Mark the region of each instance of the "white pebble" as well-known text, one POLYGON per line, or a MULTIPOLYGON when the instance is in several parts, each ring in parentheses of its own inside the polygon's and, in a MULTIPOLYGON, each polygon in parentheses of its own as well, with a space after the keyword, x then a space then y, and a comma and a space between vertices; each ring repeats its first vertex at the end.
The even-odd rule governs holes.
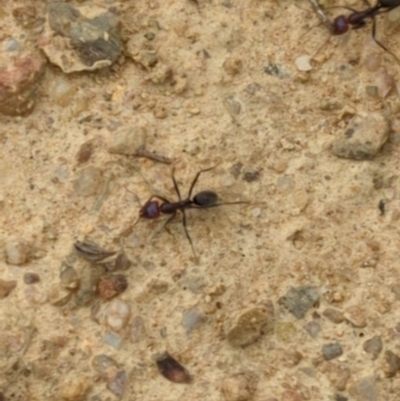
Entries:
POLYGON ((305 72, 312 70, 312 67, 310 63, 311 59, 311 56, 307 55, 302 55, 298 57, 297 57, 295 61, 295 64, 299 71, 307 71, 305 72))
POLYGON ((117 331, 118 331, 125 327, 129 319, 130 315, 130 309, 129 305, 125 302, 117 299, 115 299, 110 302, 106 311, 106 321, 109 327, 117 331))
POLYGON ((252 211, 253 217, 259 217, 261 214, 261 209, 257 207, 256 209, 255 207, 252 211))

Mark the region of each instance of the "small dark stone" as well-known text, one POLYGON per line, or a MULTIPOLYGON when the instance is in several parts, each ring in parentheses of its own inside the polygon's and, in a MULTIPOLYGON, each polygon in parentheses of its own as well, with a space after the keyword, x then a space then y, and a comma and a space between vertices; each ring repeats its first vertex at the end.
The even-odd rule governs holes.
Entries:
POLYGON ((191 381, 191 377, 188 371, 178 362, 171 356, 166 352, 158 357, 156 361, 158 369, 164 377, 172 382, 177 383, 188 383, 191 381))
POLYGON ((400 359, 396 354, 389 350, 388 350, 386 351, 385 352, 385 360, 388 365, 387 369, 385 369, 385 373, 388 378, 393 377, 397 374, 396 373, 400 370, 400 359))
POLYGON ((328 308, 324 310, 323 315, 324 316, 334 323, 338 323, 336 324, 342 323, 345 319, 342 313, 342 312, 339 311, 332 308, 328 308))
POLYGON ((318 302, 320 296, 317 287, 311 286, 301 286, 296 288, 291 288, 284 296, 280 298, 278 302, 282 305, 291 313, 297 318, 303 318, 307 311, 311 308, 318 302))
POLYGON ((100 297, 106 300, 109 300, 120 294, 126 290, 128 286, 127 280, 125 276, 120 274, 116 274, 118 275, 113 275, 101 278, 97 284, 97 289, 100 297))
POLYGON ((281 68, 280 66, 276 64, 270 63, 268 66, 264 67, 264 72, 268 75, 275 76, 281 78, 282 76, 281 68))
POLYGON ((384 199, 381 199, 379 202, 378 207, 381 215, 384 215, 385 213, 385 209, 386 205, 384 199))
POLYGON ((25 273, 23 277, 24 283, 30 285, 28 284, 33 284, 39 282, 40 280, 40 278, 38 274, 29 272, 27 273, 25 273))
POLYGON ((322 346, 322 350, 323 358, 327 361, 334 359, 342 355, 343 354, 343 350, 341 346, 337 341, 336 343, 334 343, 326 344, 322 346))
POLYGON ((363 347, 364 351, 368 353, 372 354, 374 361, 376 359, 382 350, 383 346, 383 344, 382 340, 380 336, 374 336, 374 337, 364 342, 363 347))
POLYGON ((335 397, 335 401, 348 401, 348 398, 339 394, 336 394, 335 397))
POLYGON ((251 182, 256 181, 259 179, 260 173, 257 171, 253 171, 255 172, 246 172, 243 177, 243 180, 247 182, 251 182))
POLYGON ((236 163, 230 168, 230 172, 236 180, 239 177, 241 170, 243 166, 243 164, 239 162, 237 163, 236 163))

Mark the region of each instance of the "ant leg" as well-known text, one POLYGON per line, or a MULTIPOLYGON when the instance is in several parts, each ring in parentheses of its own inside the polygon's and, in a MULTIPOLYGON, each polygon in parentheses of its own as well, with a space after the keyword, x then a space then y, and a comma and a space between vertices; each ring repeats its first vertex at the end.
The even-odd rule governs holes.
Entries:
POLYGON ((392 52, 385 46, 376 38, 376 19, 374 16, 372 19, 372 37, 375 43, 388 53, 400 64, 400 59, 392 52))
POLYGON ((187 227, 186 216, 184 209, 182 213, 183 215, 182 222, 186 236, 191 246, 192 250, 193 253, 195 258, 197 259, 197 255, 195 251, 193 243, 188 231, 187 227))
POLYGON ((176 212, 172 214, 171 217, 169 217, 165 223, 164 222, 163 228, 165 228, 167 232, 171 235, 172 235, 172 234, 168 227, 167 227, 170 222, 175 218, 176 214, 176 212))
POLYGON ((205 172, 209 171, 215 168, 217 166, 214 166, 209 168, 201 170, 197 173, 191 185, 189 190, 188 197, 190 200, 192 192, 195 185, 200 175, 205 172))
POLYGON ((178 196, 179 200, 181 200, 181 196, 179 188, 174 175, 175 169, 174 167, 172 170, 172 178, 174 186, 174 188, 178 196))

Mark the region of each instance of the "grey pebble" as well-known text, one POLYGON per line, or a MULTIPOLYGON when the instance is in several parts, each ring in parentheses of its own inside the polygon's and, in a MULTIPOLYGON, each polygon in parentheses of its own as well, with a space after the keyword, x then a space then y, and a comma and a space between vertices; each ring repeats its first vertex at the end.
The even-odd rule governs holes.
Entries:
POLYGON ((322 352, 323 358, 327 361, 334 359, 342 355, 343 354, 343 350, 341 346, 338 342, 327 344, 326 344, 322 346, 322 352))
POLYGON ((374 375, 372 375, 361 379, 354 383, 349 389, 349 394, 354 397, 354 401, 378 401, 378 393, 376 385, 376 381, 377 377, 374 375))
POLYGON ((124 394, 127 382, 126 372, 123 370, 119 370, 112 380, 111 379, 107 385, 107 388, 114 394, 120 398, 122 398, 124 394))
POLYGON ((383 344, 382 340, 380 336, 375 336, 370 339, 366 341, 363 343, 363 347, 364 351, 372 355, 372 359, 375 360, 378 356, 382 350, 383 346, 383 344))
POLYGON ((357 160, 371 160, 378 153, 385 142, 387 141, 389 132, 389 125, 384 116, 380 113, 375 112, 363 115, 355 115, 350 121, 344 132, 333 144, 332 151, 337 157, 357 160))
POLYGON ((320 325, 316 322, 315 321, 311 321, 307 323, 302 327, 309 333, 309 335, 314 339, 316 339, 321 329, 320 325))
POLYGON ((308 310, 314 306, 318 302, 320 295, 317 287, 311 286, 301 286, 296 288, 291 288, 284 296, 279 299, 279 304, 283 305, 284 307, 298 319, 304 317, 308 310))

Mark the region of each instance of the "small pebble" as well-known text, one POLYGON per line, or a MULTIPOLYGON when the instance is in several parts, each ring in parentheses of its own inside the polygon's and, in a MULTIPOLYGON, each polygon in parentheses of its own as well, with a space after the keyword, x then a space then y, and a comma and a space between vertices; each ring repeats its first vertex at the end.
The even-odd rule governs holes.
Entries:
POLYGON ((361 379, 355 382, 349 389, 349 394, 353 397, 355 401, 378 401, 377 377, 378 376, 372 375, 361 379))
POLYGON ((295 59, 295 64, 299 71, 306 71, 304 72, 311 71, 312 69, 312 67, 310 63, 311 59, 311 56, 307 55, 301 55, 295 59))
POLYGON ((297 331, 296 327, 293 323, 289 322, 284 322, 280 321, 275 323, 275 333, 278 340, 287 343, 292 342, 295 337, 297 333, 297 331))
POLYGON ((92 380, 88 377, 83 376, 82 374, 78 375, 75 375, 71 377, 64 375, 60 376, 59 392, 59 396, 66 401, 82 401, 86 399, 86 396, 90 390, 92 386, 92 380))
POLYGON ((363 328, 367 326, 367 322, 364 310, 363 310, 359 307, 356 305, 347 308, 344 312, 344 317, 355 327, 359 328, 363 328))
POLYGON ((374 360, 378 357, 381 352, 383 347, 383 343, 381 337, 379 336, 375 336, 370 339, 364 342, 363 347, 364 351, 372 355, 372 359, 374 360))
POLYGON ((108 150, 109 153, 118 154, 123 154, 128 155, 133 154, 139 149, 145 146, 147 133, 147 129, 143 126, 135 126, 128 128, 122 129, 113 134, 112 138, 112 142, 109 147, 108 150))
POLYGON ((195 329, 202 325, 203 323, 207 321, 207 317, 201 312, 197 309, 188 309, 190 310, 185 310, 182 314, 182 324, 186 330, 186 333, 189 334, 195 329))
POLYGON ((128 285, 127 279, 124 275, 118 274, 116 275, 112 275, 100 279, 97 285, 97 290, 99 295, 102 299, 109 300, 122 293, 127 289, 128 285))
POLYGON ((341 312, 335 309, 331 308, 328 308, 323 311, 322 315, 329 319, 332 322, 338 324, 342 323, 345 319, 345 318, 341 312))
POLYGON ((240 373, 224 379, 221 384, 221 392, 223 396, 226 401, 243 401, 250 400, 256 390, 257 383, 256 378, 254 374, 250 372, 240 373))
POLYGON ((302 327, 309 333, 309 335, 314 339, 316 339, 321 329, 320 325, 316 322, 315 321, 311 321, 307 323, 302 327))
POLYGON ((101 170, 93 166, 90 166, 83 169, 79 174, 78 178, 73 182, 73 186, 75 191, 77 195, 86 197, 94 195, 98 192, 102 184, 103 179, 101 170))
POLYGON ((4 43, 4 48, 6 52, 11 52, 18 51, 20 48, 20 43, 16 40, 14 38, 10 37, 11 38, 6 39, 4 43))
POLYGON ((118 335, 114 333, 106 333, 103 338, 104 343, 118 350, 119 349, 120 349, 123 343, 123 338, 118 335))
POLYGON ((320 295, 317 287, 309 286, 301 286, 296 288, 291 288, 284 296, 280 298, 278 302, 282 305, 291 313, 298 319, 304 317, 308 310, 316 305, 319 300, 320 295))
POLYGON ((71 290, 74 290, 78 288, 80 284, 80 281, 77 274, 76 270, 71 266, 67 265, 63 265, 61 268, 60 275, 60 285, 64 288, 71 290))
POLYGON ((341 346, 337 341, 336 343, 324 344, 322 347, 322 354, 323 358, 327 361, 334 359, 342 355, 343 351, 341 346))
POLYGON ((237 311, 227 318, 225 324, 225 332, 227 340, 231 345, 239 347, 251 344, 258 340, 263 333, 265 328, 271 321, 272 316, 268 309, 260 306, 251 307, 237 311))
POLYGON ((141 316, 137 316, 132 319, 132 321, 130 331, 130 337, 133 342, 137 342, 141 340, 142 337, 146 334, 146 330, 144 321, 142 317, 141 316))
POLYGON ((125 302, 121 300, 117 299, 110 300, 110 302, 106 310, 106 321, 109 327, 114 330, 118 331, 124 328, 128 322, 130 315, 130 309, 129 305, 125 302))
POLYGON ((400 371, 400 357, 390 350, 386 350, 384 355, 385 359, 387 365, 384 370, 386 377, 390 378, 395 376, 398 371, 400 371))
POLYGON ((68 303, 72 296, 72 293, 66 289, 58 287, 59 286, 54 286, 48 290, 48 299, 50 303, 54 306, 62 306, 68 303))
POLYGON ((28 284, 33 284, 39 282, 40 280, 40 278, 38 274, 29 272, 27 273, 25 273, 23 277, 24 283, 30 285, 28 284))
POLYGON ((125 370, 121 370, 116 373, 116 375, 108 382, 107 387, 108 391, 109 390, 115 395, 120 398, 122 398, 125 392, 125 390, 127 382, 127 376, 125 370))
POLYGON ((108 379, 110 379, 115 376, 116 372, 118 371, 119 367, 118 363, 112 358, 106 355, 102 354, 93 357, 91 364, 93 369, 103 378, 108 379))
POLYGON ((332 147, 332 152, 338 157, 356 160, 371 160, 380 150, 385 142, 387 141, 389 133, 389 124, 385 116, 377 112, 372 112, 372 113, 353 116, 342 135, 335 140, 332 147))
POLYGON ((8 281, 0 279, 0 299, 3 299, 7 297, 17 285, 17 281, 16 280, 12 280, 8 281))
POLYGON ((242 107, 240 102, 239 101, 235 99, 233 95, 229 95, 231 96, 227 96, 223 101, 223 104, 225 108, 231 116, 232 118, 236 118, 241 112, 242 107))
POLYGON ((5 246, 6 258, 7 263, 14 265, 21 265, 27 262, 31 251, 31 247, 26 241, 21 239, 18 239, 7 242, 5 246))
POLYGON ((159 372, 167 379, 172 382, 177 383, 190 383, 192 379, 189 373, 185 367, 184 367, 178 362, 170 355, 166 352, 158 357, 157 356, 156 362, 159 372))
POLYGON ((243 63, 241 59, 234 57, 229 57, 224 61, 223 66, 224 69, 226 73, 232 76, 239 74, 243 67, 243 63))

